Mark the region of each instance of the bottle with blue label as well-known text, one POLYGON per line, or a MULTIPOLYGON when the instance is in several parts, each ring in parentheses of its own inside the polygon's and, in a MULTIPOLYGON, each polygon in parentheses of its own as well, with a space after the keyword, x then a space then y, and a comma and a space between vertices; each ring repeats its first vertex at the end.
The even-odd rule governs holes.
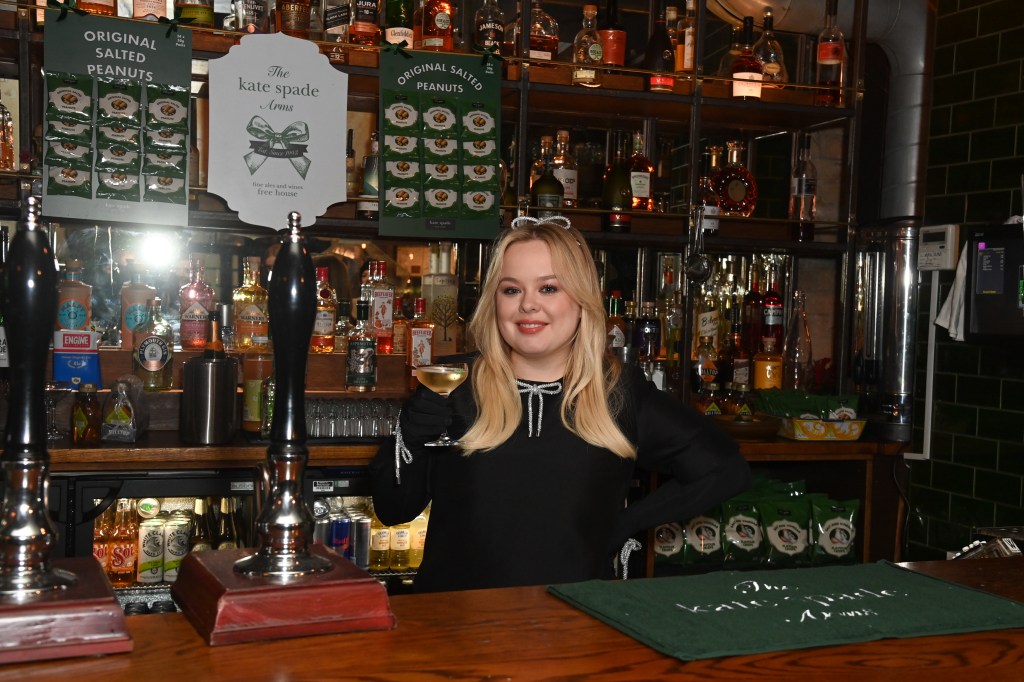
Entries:
POLYGON ((92 286, 81 281, 82 270, 80 262, 76 260, 69 260, 66 266, 65 279, 58 285, 58 299, 55 329, 78 330, 88 330, 91 323, 92 299, 92 286))
POLYGON ((123 284, 120 292, 121 312, 121 346, 126 349, 134 347, 133 330, 147 319, 149 301, 153 299, 156 293, 155 287, 149 285, 144 282, 145 271, 137 268, 133 261, 128 262, 131 279, 123 284))

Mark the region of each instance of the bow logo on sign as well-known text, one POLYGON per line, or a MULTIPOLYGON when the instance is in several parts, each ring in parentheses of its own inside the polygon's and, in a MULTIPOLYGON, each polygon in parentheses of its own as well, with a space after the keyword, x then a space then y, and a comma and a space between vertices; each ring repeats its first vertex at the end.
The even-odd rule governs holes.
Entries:
POLYGON ((268 158, 283 158, 288 160, 304 180, 311 162, 305 155, 308 145, 296 143, 309 141, 308 125, 301 121, 293 122, 278 134, 261 116, 255 115, 245 127, 250 136, 256 139, 250 141, 251 151, 243 156, 252 176, 268 158))

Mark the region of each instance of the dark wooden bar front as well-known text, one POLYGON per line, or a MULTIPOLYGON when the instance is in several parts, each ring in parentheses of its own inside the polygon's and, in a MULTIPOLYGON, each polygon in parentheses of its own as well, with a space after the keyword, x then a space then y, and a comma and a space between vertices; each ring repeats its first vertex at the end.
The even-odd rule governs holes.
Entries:
MULTIPOLYGON (((989 682, 1024 679, 1024 629, 902 639, 685 662, 666 657, 548 594, 542 586, 394 597, 390 601, 398 623, 395 630, 312 637, 209 648, 181 614, 134 616, 127 618, 135 651, 121 655, 0 667, 0 680, 136 680, 153 678, 183 680, 608 680, 847 680, 911 682, 915 680, 985 680, 989 682)), ((908 563, 909 568, 1012 598, 1024 598, 1024 558, 908 563)))

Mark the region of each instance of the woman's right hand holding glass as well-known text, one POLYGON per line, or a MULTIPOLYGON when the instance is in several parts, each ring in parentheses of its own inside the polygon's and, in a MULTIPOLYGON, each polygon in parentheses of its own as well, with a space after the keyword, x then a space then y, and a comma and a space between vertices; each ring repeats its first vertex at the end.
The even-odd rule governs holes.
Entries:
POLYGON ((402 407, 399 422, 404 442, 408 445, 420 446, 438 437, 452 423, 453 407, 448 399, 420 385, 402 407))

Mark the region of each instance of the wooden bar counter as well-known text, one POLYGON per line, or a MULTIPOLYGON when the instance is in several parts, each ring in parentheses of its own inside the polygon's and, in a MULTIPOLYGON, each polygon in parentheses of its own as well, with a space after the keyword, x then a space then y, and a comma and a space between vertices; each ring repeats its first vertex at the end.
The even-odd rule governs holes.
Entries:
MULTIPOLYGON (((684 662, 660 654, 545 592, 543 586, 392 597, 391 604, 399 625, 393 630, 291 639, 209 648, 180 614, 132 616, 127 618, 135 651, 121 655, 0 667, 0 680, 130 680, 153 679, 196 680, 592 680, 894 680, 901 682, 951 680, 985 680, 989 682, 1024 679, 1024 629, 900 639, 684 662)), ((1024 598, 1024 558, 905 563, 914 570, 1012 598, 1024 598)))

